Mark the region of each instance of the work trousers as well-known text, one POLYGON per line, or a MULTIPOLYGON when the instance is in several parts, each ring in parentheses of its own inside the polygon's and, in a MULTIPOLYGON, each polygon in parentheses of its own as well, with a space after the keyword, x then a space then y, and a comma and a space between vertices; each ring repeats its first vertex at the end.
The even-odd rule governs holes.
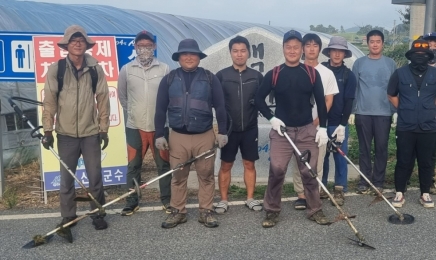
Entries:
MULTIPOLYGON (((178 164, 183 163, 196 156, 214 147, 215 135, 212 129, 203 133, 190 135, 188 134, 181 134, 171 130, 169 141, 170 161, 171 168, 175 168, 178 164)), ((209 155, 201 157, 194 162, 199 184, 198 194, 199 208, 200 211, 213 210, 213 201, 215 190, 214 168, 215 156, 214 152, 212 152, 210 158, 209 155)), ((171 190, 172 194, 171 199, 171 207, 178 209, 180 213, 186 213, 187 211, 185 207, 187 202, 187 182, 190 170, 190 166, 189 165, 173 173, 173 177, 171 183, 171 190)))
MULTIPOLYGON (((80 156, 82 155, 86 171, 87 178, 89 182, 89 186, 88 190, 101 205, 105 204, 102 176, 100 139, 98 134, 86 137, 78 138, 57 134, 57 140, 58 152, 60 157, 71 170, 74 174, 75 173, 80 156)), ((76 216, 76 210, 77 206, 74 200, 76 196, 75 189, 75 180, 64 166, 61 163, 60 168, 61 179, 60 188, 60 197, 61 217, 72 217, 76 216)), ((91 201, 91 210, 95 209, 96 205, 91 201)), ((82 179, 80 175, 78 179, 82 179)))
MULTIPOLYGON (((128 169, 126 181, 128 189, 134 187, 133 177, 137 180, 140 185, 141 181, 141 171, 143 160, 148 149, 150 148, 157 168, 157 172, 159 176, 170 170, 169 157, 168 151, 160 151, 155 146, 155 132, 147 132, 137 129, 126 128, 126 135, 128 155, 128 169)), ((168 175, 159 180, 160 197, 161 201, 164 205, 170 202, 171 194, 171 175, 168 175)), ((130 206, 138 204, 138 196, 135 192, 127 198, 127 205, 130 206)), ((164 134, 166 139, 168 140, 168 128, 166 128, 164 134)))
MULTIPOLYGON (((388 148, 389 134, 391 126, 391 116, 356 115, 355 116, 355 122, 359 146, 359 164, 360 170, 377 188, 383 188, 385 178, 388 155, 388 148), (372 166, 371 146, 374 139, 374 166, 372 166)), ((369 186, 362 176, 358 185, 361 186, 369 186)))
POLYGON ((429 193, 433 180, 434 170, 435 166, 433 157, 434 155, 434 148, 436 144, 436 133, 416 133, 408 131, 396 131, 397 161, 395 168, 395 185, 396 191, 404 192, 411 173, 413 168, 415 157, 415 155, 418 163, 418 170, 421 194, 424 193, 429 193))
MULTIPOLYGON (((290 161, 293 156, 297 154, 292 146, 285 137, 280 136, 273 128, 269 133, 271 150, 270 151, 270 166, 267 190, 264 197, 264 210, 271 212, 281 212, 281 193, 287 169, 290 161)), ((302 152, 309 150, 313 158, 318 158, 318 147, 315 141, 316 131, 316 127, 312 123, 301 127, 288 127, 286 132, 299 150, 302 152)), ((319 190, 319 185, 316 179, 312 177, 306 165, 298 161, 298 166, 302 178, 302 182, 304 186, 304 192, 307 203, 307 216, 309 217, 321 209, 322 204, 320 199, 319 190)), ((312 169, 317 169, 317 160, 311 160, 309 164, 312 169)))

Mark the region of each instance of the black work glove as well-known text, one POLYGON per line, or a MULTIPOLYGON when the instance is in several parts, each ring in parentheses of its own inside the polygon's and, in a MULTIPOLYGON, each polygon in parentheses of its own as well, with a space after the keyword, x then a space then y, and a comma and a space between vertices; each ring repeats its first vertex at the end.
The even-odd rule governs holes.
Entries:
POLYGON ((100 140, 100 144, 104 143, 103 144, 103 147, 101 149, 103 150, 108 146, 109 140, 107 132, 100 132, 99 135, 100 140))
POLYGON ((44 136, 41 141, 44 148, 48 150, 51 150, 48 148, 52 147, 53 149, 54 139, 52 133, 52 131, 46 131, 45 133, 44 131, 44 136))

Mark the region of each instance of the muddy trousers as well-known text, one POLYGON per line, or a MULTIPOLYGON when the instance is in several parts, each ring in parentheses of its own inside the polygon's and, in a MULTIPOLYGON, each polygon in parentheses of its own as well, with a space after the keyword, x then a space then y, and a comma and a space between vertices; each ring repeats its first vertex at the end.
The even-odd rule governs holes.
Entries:
MULTIPOLYGON (((126 134, 128 154, 128 169, 126 181, 128 188, 133 188, 134 186, 133 178, 135 178, 141 186, 141 171, 143 160, 148 149, 150 148, 156 165, 159 176, 169 171, 170 169, 168 151, 159 151, 155 146, 155 132, 147 132, 137 129, 126 128, 126 134)), ((171 175, 169 175, 159 180, 160 198, 163 205, 170 203, 171 193, 171 175)), ((127 206, 132 206, 138 204, 138 195, 135 193, 126 198, 127 206)), ((165 128, 164 134, 166 139, 168 140, 168 128, 165 128)))
MULTIPOLYGON (((212 129, 203 133, 190 135, 186 134, 181 134, 174 131, 171 132, 169 141, 170 155, 170 160, 171 168, 175 168, 178 164, 183 163, 196 156, 212 148, 215 141, 215 136, 212 129)), ((198 193, 199 209, 200 211, 209 210, 213 210, 213 201, 215 190, 214 167, 215 159, 215 155, 208 158, 203 157, 198 159, 194 163, 197 174, 199 185, 198 193)), ((182 169, 174 172, 171 184, 171 190, 172 194, 171 201, 171 207, 178 209, 180 213, 186 213, 187 194, 188 190, 187 185, 188 175, 189 177, 190 166, 187 166, 182 169)))
MULTIPOLYGON (((267 189, 264 198, 264 210, 271 212, 281 212, 281 193, 287 169, 290 161, 292 157, 297 155, 292 146, 285 137, 280 136, 275 130, 271 130, 269 135, 271 147, 270 154, 270 168, 267 189)), ((315 143, 316 128, 312 123, 302 127, 287 127, 287 133, 291 139, 300 151, 310 150, 312 159, 309 164, 314 171, 317 167, 318 149, 316 141, 315 143)), ((307 167, 299 161, 298 166, 300 171, 307 203, 307 216, 309 217, 321 209, 322 204, 320 199, 319 190, 319 185, 316 179, 311 176, 307 167)))
MULTIPOLYGON (((78 162, 81 155, 83 156, 84 164, 85 165, 87 178, 89 182, 89 186, 88 190, 101 205, 105 204, 105 200, 103 187, 101 161, 101 152, 99 135, 95 135, 79 138, 72 137, 58 134, 57 139, 58 152, 60 157, 72 171, 75 174, 78 162)), ((60 197, 61 217, 71 217, 76 216, 76 202, 74 201, 75 195, 75 180, 61 164, 60 169, 61 178, 60 193, 60 197)), ((96 207, 95 203, 91 202, 91 210, 95 209, 96 207)), ((79 180, 81 180, 83 176, 78 176, 79 180)))

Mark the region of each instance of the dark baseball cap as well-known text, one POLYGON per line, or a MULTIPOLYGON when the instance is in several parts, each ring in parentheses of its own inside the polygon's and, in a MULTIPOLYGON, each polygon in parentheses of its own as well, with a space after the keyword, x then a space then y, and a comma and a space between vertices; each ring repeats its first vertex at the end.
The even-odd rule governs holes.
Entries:
POLYGON ((155 42, 155 37, 151 32, 144 30, 140 32, 136 35, 135 39, 135 43, 139 41, 140 40, 144 39, 151 40, 154 44, 155 42))
POLYGON ((436 32, 431 32, 433 33, 428 33, 423 35, 423 39, 428 41, 431 40, 436 40, 436 32))
POLYGON ((284 35, 283 39, 283 43, 284 43, 289 40, 294 38, 295 39, 299 40, 301 42, 303 41, 301 33, 298 33, 300 32, 293 30, 291 30, 287 32, 284 35))

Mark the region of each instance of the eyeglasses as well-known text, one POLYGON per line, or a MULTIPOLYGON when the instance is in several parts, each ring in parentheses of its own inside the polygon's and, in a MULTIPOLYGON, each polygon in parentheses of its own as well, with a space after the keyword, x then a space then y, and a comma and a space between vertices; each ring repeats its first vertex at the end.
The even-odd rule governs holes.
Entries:
POLYGON ((70 44, 75 45, 80 44, 78 43, 82 44, 85 44, 86 40, 85 42, 85 39, 73 39, 69 41, 70 44))
POLYGON ((152 44, 149 44, 145 45, 137 45, 138 48, 149 48, 149 49, 154 47, 154 45, 152 44))
POLYGON ((413 47, 416 48, 422 48, 420 47, 427 49, 429 48, 429 44, 427 43, 425 43, 417 42, 413 44, 413 47))

